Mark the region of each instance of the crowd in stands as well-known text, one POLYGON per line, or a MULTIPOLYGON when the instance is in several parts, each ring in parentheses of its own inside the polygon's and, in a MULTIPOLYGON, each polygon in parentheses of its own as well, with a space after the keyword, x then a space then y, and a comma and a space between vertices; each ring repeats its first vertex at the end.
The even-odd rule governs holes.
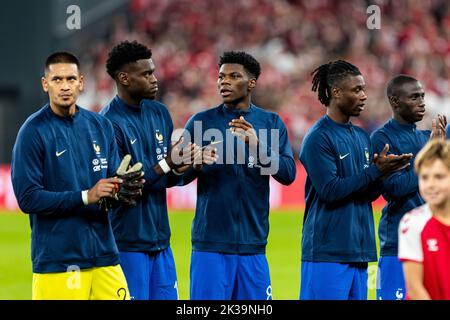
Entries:
POLYGON ((345 59, 359 67, 365 78, 368 100, 362 117, 351 121, 371 132, 392 115, 385 94, 385 86, 390 77, 399 73, 410 74, 419 79, 425 87, 429 114, 420 126, 430 127, 432 117, 439 112, 450 116, 450 3, 446 0, 381 0, 377 1, 311 0, 130 0, 125 13, 112 18, 112 27, 102 41, 97 41, 87 48, 82 56, 87 74, 88 86, 80 104, 98 111, 115 93, 115 88, 105 69, 108 50, 119 41, 136 39, 152 48, 160 88, 159 99, 169 107, 176 128, 181 128, 192 114, 221 103, 217 88, 218 56, 225 50, 244 50, 254 55, 262 64, 262 72, 253 99, 256 104, 278 113, 286 123, 296 153, 308 128, 327 111, 318 101, 315 93, 311 92, 311 72, 319 65, 335 59, 345 59), (366 23, 371 14, 366 11, 371 3, 379 6, 381 20, 380 29, 369 30, 366 23))

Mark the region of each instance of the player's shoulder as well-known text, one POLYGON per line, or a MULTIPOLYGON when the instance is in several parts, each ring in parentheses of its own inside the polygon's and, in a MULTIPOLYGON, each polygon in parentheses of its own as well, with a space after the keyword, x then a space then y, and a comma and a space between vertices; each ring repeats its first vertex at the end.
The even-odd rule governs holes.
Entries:
POLYGON ((212 120, 217 119, 217 117, 221 111, 222 105, 218 105, 196 113, 192 115, 188 121, 188 122, 197 121, 201 121, 210 119, 212 120))
POLYGON ((389 120, 382 125, 373 131, 370 136, 372 140, 373 139, 377 139, 384 138, 388 136, 390 130, 389 127, 389 120))
POLYGON ((50 106, 48 103, 42 107, 38 110, 30 115, 25 121, 22 125, 20 129, 20 132, 27 132, 27 134, 30 134, 32 130, 33 131, 40 131, 50 127, 46 125, 45 126, 45 122, 49 121, 50 111, 51 113, 50 106))
POLYGON ((322 117, 322 118, 315 122, 308 130, 304 137, 303 142, 303 143, 307 142, 312 141, 327 139, 331 135, 333 135, 334 130, 328 126, 325 117, 322 117))
POLYGON ((429 138, 431 134, 431 130, 419 130, 419 132, 427 138, 429 138))
POLYGON ((259 115, 272 118, 279 118, 279 115, 275 112, 268 110, 256 105, 252 104, 250 108, 251 108, 251 110, 259 115))
POLYGON ((257 116, 259 118, 266 121, 268 124, 268 126, 277 127, 285 126, 285 125, 282 119, 279 114, 273 111, 268 110, 264 109, 263 108, 252 104, 251 106, 252 110, 257 116))
POLYGON ((142 104, 146 107, 152 108, 154 110, 164 113, 168 113, 168 109, 166 105, 164 103, 154 100, 148 99, 144 99, 143 101, 142 99, 142 104))
POLYGON ((81 107, 79 107, 79 116, 82 117, 91 124, 94 125, 100 126, 104 128, 108 128, 112 127, 111 121, 108 118, 101 114, 97 113, 81 107))
POLYGON ((370 139, 370 135, 369 134, 366 130, 359 126, 355 125, 353 125, 353 128, 358 134, 370 139))
POLYGON ((117 103, 115 98, 112 100, 102 108, 99 112, 99 114, 108 118, 114 116, 116 112, 114 107, 117 103))
POLYGON ((333 137, 335 133, 334 133, 333 129, 328 126, 323 117, 315 123, 308 130, 303 138, 301 150, 306 150, 315 149, 319 146, 323 147, 326 146, 332 147, 334 143, 333 137))
POLYGON ((408 230, 414 230, 419 232, 423 229, 427 222, 431 219, 432 215, 431 209, 429 207, 427 203, 423 205, 418 207, 406 213, 402 218, 400 222, 400 229, 404 234, 408 230))

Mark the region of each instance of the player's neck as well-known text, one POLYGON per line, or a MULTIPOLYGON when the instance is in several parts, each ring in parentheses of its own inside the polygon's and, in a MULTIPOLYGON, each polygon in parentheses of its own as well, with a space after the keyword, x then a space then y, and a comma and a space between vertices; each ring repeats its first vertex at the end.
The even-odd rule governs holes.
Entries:
POLYGON ((76 108, 76 104, 74 104, 67 108, 64 108, 60 106, 55 105, 53 102, 50 102, 50 107, 53 113, 60 117, 69 117, 74 116, 77 110, 76 108))
POLYGON ((442 223, 446 225, 450 226, 450 201, 448 201, 444 203, 444 204, 436 206, 430 205, 430 208, 432 212, 434 217, 442 223))
POLYGON ((131 106, 139 106, 142 99, 139 98, 139 99, 133 97, 125 90, 119 87, 118 90, 118 94, 119 98, 127 104, 131 106))
POLYGON ((345 124, 347 124, 350 120, 350 116, 344 114, 336 107, 331 106, 327 107, 327 115, 334 121, 338 123, 345 124))
POLYGON ((411 123, 402 118, 400 115, 394 113, 393 117, 395 121, 396 120, 399 123, 403 125, 410 125, 415 123, 411 123))
POLYGON ((224 104, 228 109, 233 110, 241 111, 246 110, 249 108, 251 103, 251 99, 250 95, 236 101, 234 101, 230 103, 224 103, 224 104))

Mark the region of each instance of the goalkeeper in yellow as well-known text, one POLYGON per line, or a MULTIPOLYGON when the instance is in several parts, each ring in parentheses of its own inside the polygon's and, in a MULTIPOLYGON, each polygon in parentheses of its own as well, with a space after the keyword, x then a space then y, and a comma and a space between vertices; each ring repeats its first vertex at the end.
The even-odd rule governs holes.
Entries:
POLYGON ((143 186, 142 171, 137 167, 135 172, 125 173, 129 158, 124 159, 118 176, 116 172, 120 162, 112 124, 104 117, 76 106, 77 97, 83 89, 83 77, 80 73, 78 59, 68 52, 57 52, 47 58, 42 85, 49 98, 49 102, 26 120, 19 131, 13 151, 11 175, 15 194, 22 211, 29 214, 31 230, 31 245, 33 270, 32 299, 94 299, 125 300, 130 298, 128 287, 119 262, 119 255, 108 217, 108 208, 116 202, 122 205, 132 205, 140 195, 143 186))

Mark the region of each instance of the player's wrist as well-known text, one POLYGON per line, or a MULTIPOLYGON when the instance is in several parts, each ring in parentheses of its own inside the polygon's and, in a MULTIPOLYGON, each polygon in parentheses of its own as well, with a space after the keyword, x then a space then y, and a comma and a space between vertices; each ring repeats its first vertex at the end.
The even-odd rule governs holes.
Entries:
POLYGON ((175 168, 171 170, 173 174, 178 175, 176 176, 180 176, 184 174, 184 172, 178 172, 177 168, 175 168))
POLYGON ((165 174, 166 174, 171 171, 171 168, 169 164, 166 160, 167 159, 162 159, 162 160, 158 162, 158 164, 164 173, 165 174))
POLYGON ((82 200, 84 205, 88 205, 89 203, 88 194, 89 190, 83 190, 82 192, 81 190, 81 194, 82 200))

